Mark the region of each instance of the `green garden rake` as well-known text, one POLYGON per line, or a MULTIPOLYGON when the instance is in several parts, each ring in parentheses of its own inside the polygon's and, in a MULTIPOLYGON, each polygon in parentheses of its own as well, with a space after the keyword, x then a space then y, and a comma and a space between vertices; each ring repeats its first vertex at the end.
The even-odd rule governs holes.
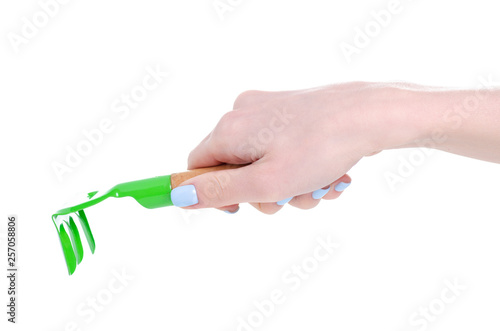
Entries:
POLYGON ((173 189, 183 182, 188 179, 207 172, 235 168, 241 166, 233 165, 223 165, 219 166, 197 169, 186 172, 123 183, 114 186, 107 190, 90 192, 76 203, 59 210, 51 216, 58 233, 69 274, 73 274, 78 264, 82 261, 84 253, 82 242, 76 223, 79 222, 89 245, 92 255, 95 250, 95 241, 84 210, 111 197, 119 198, 124 197, 132 197, 141 205, 146 208, 151 209, 173 205, 170 194, 173 189))

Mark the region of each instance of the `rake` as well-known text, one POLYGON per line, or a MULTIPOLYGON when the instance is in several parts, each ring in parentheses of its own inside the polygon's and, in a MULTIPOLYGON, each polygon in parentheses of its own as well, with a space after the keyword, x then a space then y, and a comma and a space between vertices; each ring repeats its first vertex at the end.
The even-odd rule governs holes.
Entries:
POLYGON ((118 198, 127 197, 132 197, 141 205, 146 208, 151 209, 173 205, 170 195, 172 189, 178 186, 187 179, 194 177, 207 172, 236 168, 240 166, 234 165, 223 165, 212 167, 195 169, 190 171, 129 182, 118 184, 107 190, 97 191, 90 192, 76 203, 61 209, 51 216, 57 230, 65 259, 69 274, 70 276, 75 272, 76 268, 81 262, 84 254, 81 236, 76 225, 76 221, 79 222, 86 238, 92 254, 95 252, 95 241, 84 210, 101 202, 110 197, 118 198))

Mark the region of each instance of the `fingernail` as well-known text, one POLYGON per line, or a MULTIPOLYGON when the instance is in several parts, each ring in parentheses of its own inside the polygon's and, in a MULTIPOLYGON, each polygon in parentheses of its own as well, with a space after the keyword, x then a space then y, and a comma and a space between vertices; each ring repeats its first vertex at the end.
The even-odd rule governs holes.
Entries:
POLYGON ((336 190, 334 191, 340 192, 344 191, 351 183, 347 183, 341 182, 337 184, 334 189, 336 190))
POLYGON ((239 205, 237 209, 233 211, 225 210, 224 212, 228 214, 234 214, 238 212, 240 208, 239 209, 239 205))
POLYGON ((277 202, 277 205, 282 206, 284 205, 293 199, 293 197, 289 197, 291 198, 284 199, 280 201, 277 202))
POLYGON ((320 199, 326 195, 329 191, 331 187, 329 186, 325 189, 319 189, 313 192, 312 195, 313 199, 320 199))
POLYGON ((185 207, 193 205, 198 203, 198 199, 196 191, 194 185, 184 185, 186 186, 181 186, 174 188, 171 192, 171 199, 173 204, 178 207, 185 207))

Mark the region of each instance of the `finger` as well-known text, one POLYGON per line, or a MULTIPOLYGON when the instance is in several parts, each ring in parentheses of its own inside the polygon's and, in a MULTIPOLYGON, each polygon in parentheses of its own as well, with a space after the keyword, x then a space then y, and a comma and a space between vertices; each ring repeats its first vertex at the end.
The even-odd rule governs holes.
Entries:
POLYGON ((262 166, 258 161, 254 163, 240 168, 209 172, 200 175, 187 180, 171 191, 171 197, 173 204, 180 207, 201 208, 206 208, 211 207, 218 208, 222 207, 250 201, 258 201, 271 202, 275 198, 277 193, 267 188, 273 187, 272 183, 276 180, 273 175, 262 166))
POLYGON ((304 209, 310 209, 316 207, 322 199, 329 200, 337 198, 341 195, 342 191, 350 185, 351 179, 348 175, 344 175, 330 185, 317 190, 311 193, 305 194, 300 195, 293 198, 289 203, 291 205, 297 208, 304 209))
MULTIPOLYGON (((245 135, 242 131, 248 126, 247 119, 249 114, 242 112, 231 111, 224 114, 212 132, 195 148, 191 152, 188 158, 188 169, 192 169, 216 165, 223 163, 238 164, 245 164, 254 161, 247 158, 247 155, 241 156, 248 159, 243 159, 238 156, 240 148, 245 147, 245 135)), ((248 157, 252 156, 249 153, 248 157)))
POLYGON ((216 208, 222 211, 223 211, 228 214, 234 214, 238 212, 240 208, 238 203, 233 205, 216 208))
POLYGON ((275 203, 250 203, 250 205, 251 205, 262 213, 270 215, 275 213, 279 211, 282 207, 283 206, 280 206, 275 203))
POLYGON ((317 206, 321 200, 321 198, 317 199, 312 198, 312 193, 307 193, 309 194, 304 194, 296 196, 289 202, 290 205, 297 208, 304 209, 309 209, 313 208, 317 206))
POLYGON ((338 179, 333 183, 331 184, 331 188, 328 193, 325 194, 322 198, 322 199, 326 200, 330 200, 338 198, 342 193, 350 184, 352 180, 350 176, 348 175, 344 175, 338 179))
POLYGON ((188 169, 190 170, 198 168, 205 167, 213 166, 221 164, 215 157, 214 153, 211 153, 210 142, 211 134, 209 134, 191 151, 188 157, 188 169))

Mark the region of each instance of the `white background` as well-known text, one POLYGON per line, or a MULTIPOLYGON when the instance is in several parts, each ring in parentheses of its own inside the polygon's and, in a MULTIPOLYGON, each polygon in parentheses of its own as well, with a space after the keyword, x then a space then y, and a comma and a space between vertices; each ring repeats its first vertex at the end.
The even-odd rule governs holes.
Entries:
POLYGON ((500 283, 499 165, 436 152, 421 158, 423 151, 397 150, 364 159, 349 172, 354 182, 337 201, 324 201, 314 210, 304 211, 287 206, 275 216, 262 215, 245 204, 235 216, 213 210, 190 214, 173 207, 148 211, 129 199, 107 201, 87 211, 98 249, 92 257, 88 252, 75 274, 69 278, 51 216, 73 193, 93 191, 121 182, 185 170, 188 152, 212 129, 240 92, 250 89, 273 90, 297 89, 353 80, 382 81, 404 81, 441 86, 476 87, 481 76, 500 82, 500 55, 498 10, 492 1, 401 1, 401 10, 348 64, 339 46, 343 41, 352 44, 356 31, 374 20, 370 13, 387 8, 389 1, 284 1, 243 0, 221 19, 209 1, 69 1, 16 52, 8 36, 22 34, 23 16, 29 20, 42 9, 36 0, 1 2, 0 21, 1 197, 0 201, 1 265, 5 265, 6 216, 13 212, 19 216, 19 323, 13 326, 6 322, 6 279, 0 282, 1 330, 72 330, 74 323, 81 330, 159 329, 170 330, 237 330, 240 318, 246 320, 256 309, 252 301, 268 299, 274 290, 283 290, 287 298, 254 330, 420 330, 409 321, 419 309, 433 304, 440 314, 422 330, 499 329, 500 283), (82 131, 96 129, 103 118, 111 118, 115 128, 69 173, 59 180, 52 168, 53 162, 64 162, 68 150, 85 139, 82 131), (114 101, 141 83, 148 67, 169 71, 169 76, 124 120, 111 110, 114 101), (312 255, 318 240, 329 236, 341 245, 295 292, 282 279, 283 274, 312 255), (383 174, 396 172, 401 160, 420 159, 410 175, 392 191, 383 174), (451 304, 439 302, 446 280, 457 281, 465 287, 451 304), (114 280, 113 270, 134 276, 127 284, 108 299, 108 284, 114 280), (91 296, 106 302, 93 319, 77 311, 91 296))

